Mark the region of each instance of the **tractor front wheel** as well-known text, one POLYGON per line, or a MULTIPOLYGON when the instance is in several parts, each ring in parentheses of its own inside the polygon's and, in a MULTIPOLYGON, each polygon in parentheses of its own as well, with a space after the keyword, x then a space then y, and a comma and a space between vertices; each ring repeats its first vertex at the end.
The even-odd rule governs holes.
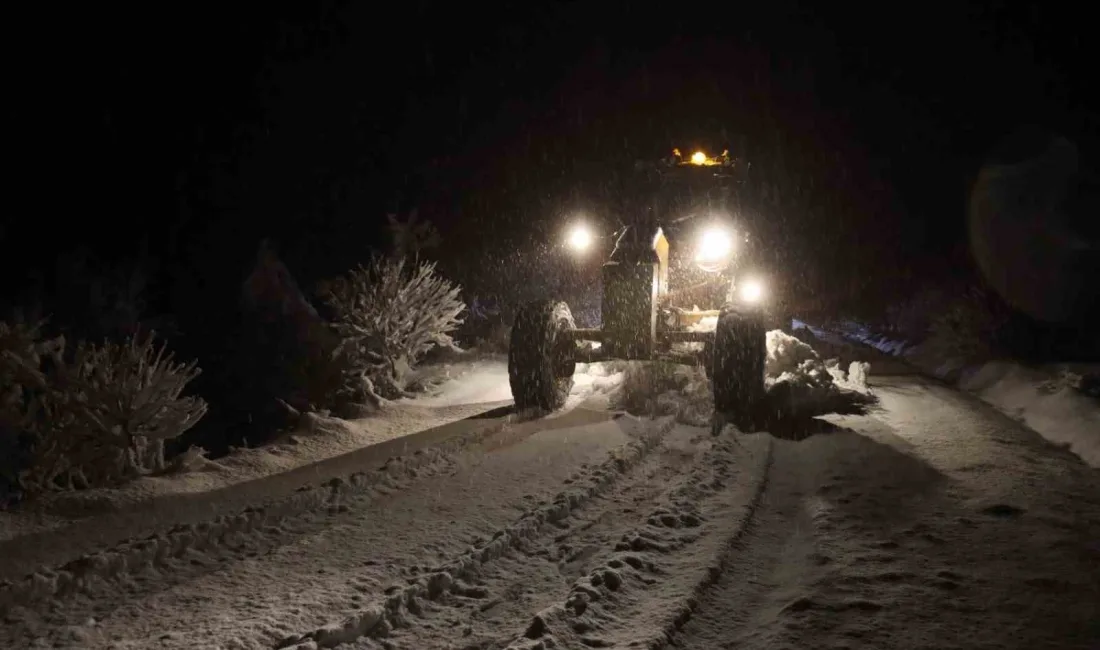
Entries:
POLYGON ((745 432, 754 426, 765 395, 766 327, 763 315, 758 311, 728 305, 720 313, 712 349, 711 370, 715 411, 745 432))
POLYGON ((508 363, 510 385, 517 409, 524 410, 534 408, 549 411, 561 409, 572 388, 576 361, 576 346, 572 333, 575 328, 574 320, 566 303, 553 301, 541 301, 526 305, 519 310, 512 329, 508 363))

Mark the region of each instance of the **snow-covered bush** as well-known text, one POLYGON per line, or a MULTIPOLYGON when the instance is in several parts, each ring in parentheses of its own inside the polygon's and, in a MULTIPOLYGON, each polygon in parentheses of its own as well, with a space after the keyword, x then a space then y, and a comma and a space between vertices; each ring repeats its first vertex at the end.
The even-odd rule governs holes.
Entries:
POLYGON ((153 336, 131 337, 126 343, 78 344, 72 355, 66 355, 64 338, 41 341, 39 327, 0 326, 3 359, 0 375, 5 381, 2 422, 7 435, 20 435, 29 439, 30 455, 20 473, 20 484, 29 492, 103 486, 164 469, 164 441, 178 436, 194 425, 205 413, 208 405, 197 397, 180 397, 184 387, 200 372, 194 363, 177 365, 164 346, 155 347, 153 336))
POLYGON ((367 266, 361 266, 327 285, 323 298, 335 314, 334 326, 341 339, 337 354, 347 360, 344 390, 353 394, 378 389, 383 397, 395 397, 404 393, 403 380, 409 369, 430 349, 453 346, 451 335, 461 322, 460 315, 466 307, 460 297, 461 288, 437 274, 434 262, 420 262, 410 265, 405 258, 375 256, 367 266))

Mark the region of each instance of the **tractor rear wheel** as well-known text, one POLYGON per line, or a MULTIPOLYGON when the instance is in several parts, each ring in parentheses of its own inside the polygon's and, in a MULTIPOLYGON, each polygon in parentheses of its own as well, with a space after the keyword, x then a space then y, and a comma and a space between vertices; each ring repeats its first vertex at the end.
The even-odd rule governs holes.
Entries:
POLYGON ((561 409, 572 388, 576 362, 576 346, 572 333, 575 328, 574 320, 566 303, 554 301, 540 301, 523 306, 517 314, 512 328, 508 364, 510 385, 517 409, 524 410, 534 408, 549 411, 561 409))
POLYGON ((759 311, 727 306, 721 311, 715 333, 711 373, 715 411, 744 431, 754 427, 765 396, 766 326, 763 315, 759 311))

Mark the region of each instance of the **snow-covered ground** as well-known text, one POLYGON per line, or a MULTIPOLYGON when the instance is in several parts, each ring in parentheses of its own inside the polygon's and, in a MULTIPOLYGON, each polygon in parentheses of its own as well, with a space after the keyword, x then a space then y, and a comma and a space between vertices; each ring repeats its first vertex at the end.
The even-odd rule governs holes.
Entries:
MULTIPOLYGON (((938 352, 932 344, 913 344, 873 332, 855 323, 845 323, 835 328, 837 334, 870 346, 880 351, 903 359, 931 375, 952 382, 1033 429, 1055 444, 1066 446, 1091 466, 1100 468, 1100 396, 1097 392, 1100 364, 1065 363, 1029 366, 1010 360, 998 360, 972 365, 938 352), (1084 380, 1088 377, 1092 378, 1091 386, 1084 380)), ((829 333, 817 328, 812 328, 817 336, 828 337, 829 333)))
MULTIPOLYGON (((547 419, 525 419, 495 411, 301 468, 294 482, 313 486, 249 500, 247 482, 218 496, 244 508, 202 502, 213 511, 182 526, 150 526, 154 534, 124 541, 87 542, 95 552, 72 556, 72 532, 56 531, 0 543, 1 613, 0 647, 193 648, 531 649, 611 647, 754 648, 1095 648, 1100 634, 1100 477, 1071 454, 1046 443, 1030 429, 964 393, 917 375, 876 375, 876 356, 840 344, 813 356, 788 338, 774 337, 770 373, 775 381, 784 366, 820 382, 843 380, 880 398, 880 408, 867 415, 804 419, 790 430, 713 435, 699 421, 708 395, 698 369, 610 363, 581 367, 570 409, 547 419)), ((438 406, 472 397, 453 397, 461 386, 493 387, 489 365, 461 371, 433 398, 438 406)))
POLYGON ((411 404, 387 403, 376 416, 355 421, 319 416, 307 416, 300 427, 263 446, 235 449, 228 456, 211 461, 199 459, 197 468, 189 471, 146 477, 120 487, 52 494, 24 508, 0 512, 0 541, 66 525, 73 520, 128 509, 158 499, 208 493, 282 474, 356 450, 464 419, 508 402, 498 401, 494 404, 452 404, 434 408, 411 404))
MULTIPOLYGON (((383 403, 379 411, 369 417, 352 421, 312 414, 303 417, 301 425, 263 446, 235 449, 228 456, 214 460, 197 459, 194 469, 146 477, 120 487, 52 494, 22 508, 0 511, 0 551, 27 561, 65 561, 79 556, 93 547, 112 544, 174 526, 188 526, 218 514, 232 514, 248 505, 275 502, 315 482, 348 473, 362 450, 371 449, 404 455, 421 449, 418 434, 432 442, 485 429, 516 418, 507 411, 511 404, 506 361, 500 356, 469 355, 469 360, 462 358, 422 370, 424 378, 430 377, 428 393, 422 398, 383 403), (50 538, 53 544, 37 544, 39 538, 50 538)), ((566 407, 551 417, 561 417, 588 400, 598 405, 622 381, 623 373, 610 371, 603 363, 579 367, 566 407)), ((21 575, 16 568, 14 573, 0 571, 0 578, 21 575)))
POLYGON ((478 357, 471 361, 462 361, 440 364, 430 370, 433 386, 428 390, 427 394, 405 402, 425 406, 447 406, 496 402, 510 402, 512 397, 508 381, 507 358, 494 356, 478 357))

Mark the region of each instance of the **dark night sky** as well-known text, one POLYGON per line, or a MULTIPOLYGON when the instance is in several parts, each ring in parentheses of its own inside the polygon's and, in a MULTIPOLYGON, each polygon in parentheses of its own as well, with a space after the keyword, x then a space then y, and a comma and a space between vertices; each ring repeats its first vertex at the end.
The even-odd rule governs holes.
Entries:
POLYGON ((87 240, 106 256, 126 254, 145 236, 165 275, 204 285, 229 284, 263 236, 274 236, 297 274, 326 276, 366 257, 388 210, 414 207, 441 224, 453 252, 546 237, 568 208, 589 204, 603 183, 599 170, 640 157, 657 157, 685 141, 726 144, 753 162, 774 199, 768 216, 809 235, 799 245, 831 249, 816 260, 835 271, 855 249, 870 251, 869 262, 929 268, 963 244, 967 184, 996 141, 1022 122, 1056 126, 1088 150, 1098 134, 1096 118, 1076 104, 1090 78, 1074 65, 1097 56, 1074 32, 1078 17, 1056 8, 991 11, 953 3, 850 9, 801 9, 775 2, 656 6, 648 12, 624 3, 516 3, 516 8, 476 8, 476 3, 397 3, 383 11, 371 4, 328 1, 240 8, 152 3, 144 9, 26 17, 12 23, 22 47, 7 95, 16 117, 8 123, 8 170, 17 169, 3 241, 8 282, 22 282, 28 253, 48 265, 51 252, 87 240))

